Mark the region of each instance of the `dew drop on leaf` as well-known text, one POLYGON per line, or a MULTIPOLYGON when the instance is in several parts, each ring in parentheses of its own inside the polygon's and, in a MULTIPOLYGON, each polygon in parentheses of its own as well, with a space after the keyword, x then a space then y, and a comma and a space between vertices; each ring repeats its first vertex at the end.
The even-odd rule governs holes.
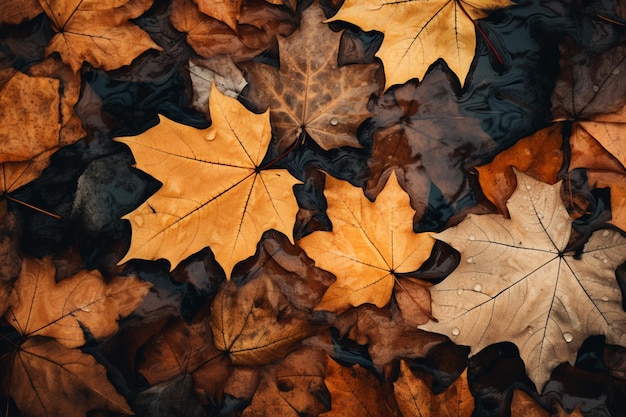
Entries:
POLYGON ((205 140, 209 141, 213 141, 216 137, 216 131, 214 130, 210 130, 205 137, 205 140))
POLYGON ((602 301, 606 301, 605 302, 609 301, 609 298, 607 296, 603 296, 602 299, 602 301))
POLYGON ((532 187, 530 185, 526 185, 526 189, 529 190, 531 190, 532 187))
POLYGON ((606 258, 605 258, 601 261, 605 264, 609 263, 608 262, 608 259, 606 258))
POLYGON ((598 85, 593 85, 592 88, 594 92, 598 92, 600 88, 599 87, 598 85))
POLYGON ((339 122, 337 118, 336 117, 332 117, 334 118, 331 118, 330 123, 331 125, 336 126, 337 126, 339 122))
POLYGON ((462 295, 464 291, 464 289, 462 288, 458 288, 457 290, 457 294, 460 295, 462 295))
POLYGON ((603 237, 607 237, 609 235, 609 231, 608 230, 604 230, 602 234, 603 237))
POLYGON ((619 68, 615 68, 612 73, 614 75, 618 75, 620 74, 620 70, 619 68))
POLYGON ((451 330, 452 335, 457 336, 461 333, 460 332, 459 328, 455 327, 451 330))
POLYGON ((469 236, 469 240, 473 241, 477 238, 474 237, 476 236, 472 234, 470 235, 469 236))
POLYGON ((466 262, 471 264, 472 262, 473 264, 473 259, 474 258, 471 257, 467 258, 466 262))
POLYGON ((481 284, 478 283, 473 286, 473 290, 476 292, 480 292, 482 291, 482 287, 481 284))
POLYGON ((573 334, 569 332, 564 332, 563 335, 564 340, 568 343, 570 343, 573 339, 573 334))

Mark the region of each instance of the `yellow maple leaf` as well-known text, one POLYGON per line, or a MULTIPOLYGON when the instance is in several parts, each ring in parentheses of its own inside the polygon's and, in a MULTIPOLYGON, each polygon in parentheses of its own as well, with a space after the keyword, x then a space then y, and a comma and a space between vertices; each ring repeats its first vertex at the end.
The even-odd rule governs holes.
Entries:
MULTIPOLYGON (((417 270, 430 255, 435 240, 427 234, 417 234, 413 232, 413 210, 410 206, 409 197, 400 187, 394 172, 375 202, 368 201, 361 189, 328 176, 324 193, 328 201, 327 213, 333 223, 333 229, 331 233, 316 232, 301 239, 298 244, 316 261, 316 265, 337 275, 337 280, 326 292, 316 308, 339 312, 344 311, 350 307, 370 302, 381 308, 389 302, 395 282, 395 273, 402 273, 417 270)), ((423 306, 425 310, 430 310, 429 306, 423 306)))
POLYGON ((297 180, 284 169, 259 169, 271 137, 269 112, 258 115, 248 111, 236 100, 225 96, 213 86, 209 100, 212 126, 203 130, 179 124, 161 116, 158 125, 138 136, 116 138, 130 146, 137 162, 137 167, 163 182, 162 188, 138 208, 124 217, 130 221, 132 226, 131 248, 121 263, 133 258, 153 259, 164 258, 169 260, 173 268, 183 259, 207 246, 211 247, 216 259, 228 275, 236 263, 254 254, 256 245, 264 231, 274 228, 290 237, 298 208, 292 189, 297 180))
POLYGON ((452 71, 456 74, 463 85, 475 53, 476 41, 474 21, 486 16, 485 11, 508 6, 514 4, 509 0, 474 0, 470 1, 454 0, 346 0, 339 12, 328 21, 342 20, 355 24, 365 31, 376 30, 384 33, 383 43, 377 55, 383 61, 386 78, 386 87, 396 84, 402 84, 412 78, 422 79, 429 66, 439 58, 443 58, 452 71))

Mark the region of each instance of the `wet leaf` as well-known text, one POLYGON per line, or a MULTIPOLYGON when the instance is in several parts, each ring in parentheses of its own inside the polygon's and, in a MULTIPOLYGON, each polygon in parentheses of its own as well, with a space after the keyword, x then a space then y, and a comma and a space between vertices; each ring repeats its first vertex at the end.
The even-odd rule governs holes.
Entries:
POLYGON ((217 348, 228 353, 233 363, 237 365, 267 365, 280 359, 297 348, 301 340, 312 335, 326 326, 323 320, 324 316, 313 313, 313 307, 319 302, 323 293, 333 281, 332 276, 314 265, 298 247, 292 246, 284 236, 271 231, 260 243, 255 257, 250 260, 251 265, 220 288, 212 305, 210 321, 217 348))
POLYGON ((474 401, 467 382, 467 372, 465 372, 449 387, 443 393, 435 395, 425 381, 413 372, 404 359, 400 365, 400 378, 394 384, 394 394, 402 414, 406 416, 437 417, 470 417, 474 408, 474 401))
POLYGON ((359 124, 370 115, 366 107, 368 96, 380 90, 378 78, 379 64, 363 64, 338 67, 337 56, 341 33, 332 31, 322 22, 325 17, 320 7, 316 3, 303 12, 301 26, 289 37, 279 39, 280 70, 270 65, 255 62, 243 65, 244 75, 251 85, 244 93, 245 98, 261 110, 270 109, 272 127, 276 131, 279 149, 286 149, 297 140, 303 128, 323 149, 345 146, 360 147, 355 134, 359 124))
POLYGON ((100 273, 96 271, 81 271, 75 275, 58 283, 55 282, 55 268, 50 258, 38 259, 25 257, 22 263, 20 274, 15 284, 9 300, 9 308, 5 316, 8 322, 23 335, 28 336, 42 335, 56 338, 64 346, 70 348, 82 346, 86 342, 85 331, 89 332, 95 339, 101 339, 114 333, 118 328, 117 320, 131 313, 142 301, 151 285, 131 277, 120 277, 112 279, 109 283, 105 283, 100 273))
POLYGON ((47 55, 57 51, 61 56, 62 60, 70 66, 75 73, 81 68, 83 61, 87 61, 94 66, 106 70, 112 70, 128 64, 141 53, 149 49, 161 49, 145 32, 128 20, 138 17, 148 9, 152 2, 148 0, 109 0, 105 2, 89 0, 51 0, 40 3, 44 11, 51 20, 53 28, 58 32, 51 40, 46 50, 47 55))
POLYGON ((165 258, 170 261, 172 270, 181 260, 209 245, 228 277, 236 263, 252 255, 256 244, 264 231, 273 228, 290 235, 298 208, 291 187, 298 181, 283 169, 259 169, 271 136, 268 113, 257 115, 248 111, 235 100, 225 96, 214 89, 210 97, 212 127, 202 130, 179 124, 161 116, 158 125, 136 137, 116 138, 132 148, 138 168, 163 181, 163 187, 138 208, 123 218, 130 220, 132 227, 131 249, 120 262, 125 262, 133 258, 154 259, 165 258))
POLYGON ((624 343, 626 339, 624 328, 626 316, 621 306, 621 294, 615 279, 615 268, 625 260, 626 239, 614 231, 604 230, 595 232, 585 247, 580 259, 575 259, 572 253, 562 253, 569 240, 572 222, 560 198, 560 183, 551 186, 518 172, 516 190, 508 204, 511 220, 498 215, 468 216, 460 225, 435 235, 461 252, 462 259, 458 268, 440 284, 431 287, 433 302, 433 316, 440 321, 422 326, 426 330, 443 332, 457 343, 470 345, 475 352, 492 343, 509 340, 517 344, 530 377, 539 387, 543 386, 554 366, 564 361, 573 361, 584 339, 591 334, 605 334, 610 343, 624 343))
MULTIPOLYGON (((430 255, 434 241, 428 234, 417 234, 413 232, 412 220, 414 213, 409 204, 408 196, 401 190, 394 176, 388 181, 386 188, 378 195, 376 202, 369 201, 364 195, 361 189, 353 186, 349 183, 327 176, 325 195, 328 202, 327 213, 333 223, 333 232, 315 232, 301 239, 298 244, 316 261, 316 265, 335 274, 338 280, 327 291, 316 309, 340 313, 353 306, 369 303, 382 307, 390 301, 396 279, 395 274, 416 271, 430 255)), ((429 299, 424 299, 419 305, 426 312, 430 312, 429 299)))
POLYGON ((128 415, 132 412, 125 399, 117 393, 106 377, 106 369, 91 356, 76 349, 69 349, 53 339, 37 337, 30 337, 11 354, 0 358, 0 362, 4 362, 2 368, 6 370, 5 379, 2 383, 4 389, 16 402, 22 415, 53 417, 60 416, 83 417, 91 410, 107 410, 128 415))
POLYGON ((383 42, 377 55, 384 63, 386 78, 386 87, 396 84, 402 84, 412 78, 422 79, 430 65, 442 57, 463 85, 474 57, 476 46, 476 37, 475 20, 488 16, 486 11, 512 5, 511 0, 484 0, 468 2, 459 0, 415 1, 398 2, 391 0, 346 0, 340 10, 330 21, 342 20, 355 24, 365 31, 377 30, 384 33, 383 42))

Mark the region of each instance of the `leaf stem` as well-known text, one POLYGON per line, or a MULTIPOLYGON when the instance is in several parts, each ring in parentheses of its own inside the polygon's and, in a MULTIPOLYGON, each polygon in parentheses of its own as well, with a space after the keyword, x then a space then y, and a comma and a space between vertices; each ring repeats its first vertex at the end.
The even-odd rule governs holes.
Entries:
POLYGON ((285 158, 290 154, 297 148, 303 144, 304 144, 306 135, 305 130, 301 127, 301 131, 298 137, 283 153, 279 155, 275 158, 267 163, 257 168, 257 172, 267 169, 269 169, 276 164, 285 158))
POLYGON ((13 197, 8 194, 5 193, 4 195, 7 199, 11 201, 22 205, 31 209, 59 220, 63 220, 61 216, 45 210, 13 197))
POLYGON ((476 29, 487 44, 489 48, 500 65, 504 65, 504 61, 494 45, 490 40, 488 36, 473 18, 469 14, 464 7, 462 1, 458 0, 457 3, 459 7, 465 16, 472 22, 476 29))

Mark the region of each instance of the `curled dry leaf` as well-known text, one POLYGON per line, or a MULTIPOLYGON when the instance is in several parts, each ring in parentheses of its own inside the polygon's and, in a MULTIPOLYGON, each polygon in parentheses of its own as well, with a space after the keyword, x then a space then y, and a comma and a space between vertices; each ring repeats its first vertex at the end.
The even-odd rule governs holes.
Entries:
POLYGON ((300 27, 288 38, 279 38, 280 70, 270 65, 255 62, 243 64, 244 74, 251 86, 244 92, 244 98, 263 110, 269 107, 272 125, 277 135, 279 149, 286 149, 297 140, 303 128, 316 143, 326 150, 342 146, 360 147, 356 135, 357 128, 370 114, 366 108, 369 95, 380 91, 379 72, 380 66, 376 64, 359 64, 338 67, 337 56, 341 33, 332 31, 322 22, 325 17, 319 5, 315 3, 303 12, 300 27))
POLYGON ((394 394, 400 410, 404 416, 437 417, 470 417, 474 409, 474 399, 471 394, 467 380, 467 371, 457 378, 453 384, 440 394, 434 394, 424 380, 413 373, 406 361, 402 360, 400 364, 400 376, 394 384, 394 394))
POLYGON ((218 55, 213 57, 205 59, 191 59, 189 62, 189 70, 193 88, 193 97, 191 106, 201 112, 208 114, 210 110, 208 106, 210 93, 213 83, 220 92, 229 97, 237 98, 247 83, 243 77, 242 73, 235 65, 230 56, 226 55, 218 55))
POLYGON ((3 369, 7 370, 6 379, 2 381, 3 390, 14 399, 23 415, 50 417, 64 416, 71 417, 84 417, 90 410, 107 410, 124 414, 133 413, 124 397, 117 393, 106 377, 106 369, 91 356, 76 349, 69 349, 53 339, 34 337, 28 339, 12 353, 0 358, 3 369))
POLYGON ((363 416, 380 417, 395 417, 399 415, 397 405, 393 400, 393 396, 389 389, 373 373, 358 365, 347 367, 340 365, 328 356, 326 362, 326 385, 331 394, 332 409, 328 412, 321 414, 320 417, 359 417, 363 416))
MULTIPOLYGON (((333 232, 315 232, 301 239, 298 244, 316 261, 317 266, 336 274, 337 280, 324 295, 316 309, 340 313, 353 306, 369 303, 382 307, 390 301, 396 279, 395 274, 416 271, 430 255, 435 240, 427 234, 417 234, 413 232, 412 220, 414 212, 410 207, 408 197, 399 186, 394 176, 390 178, 385 188, 374 202, 369 201, 360 189, 345 181, 341 181, 328 176, 324 193, 328 203, 327 213, 333 223, 333 232)), ((428 314, 430 310, 429 299, 425 299, 418 305, 428 314)))
POLYGON ((402 84, 412 78, 422 79, 431 64, 442 57, 463 85, 474 57, 476 46, 476 30, 474 21, 487 16, 486 11, 508 6, 514 4, 509 0, 486 0, 470 1, 457 0, 415 1, 400 2, 393 0, 346 0, 337 14, 330 21, 342 20, 355 24, 365 31, 377 30, 384 33, 383 42, 377 55, 384 63, 387 87, 396 84, 402 84))
POLYGON ((499 215, 468 216, 462 223, 434 236, 458 249, 462 258, 459 267, 441 283, 431 287, 434 317, 440 322, 426 324, 420 328, 444 333, 457 343, 469 345, 475 352, 492 343, 509 340, 517 345, 530 377, 540 388, 547 381, 551 370, 562 361, 573 361, 584 339, 591 334, 605 334, 610 343, 624 344, 626 340, 626 314, 621 307, 621 293, 615 278, 615 268, 626 260, 626 238, 613 231, 603 230, 595 232, 586 245, 579 260, 571 253, 564 253, 571 231, 571 220, 560 198, 560 183, 551 186, 518 172, 516 190, 508 203, 510 220, 499 215))
POLYGON ((62 60, 70 66, 75 74, 80 69, 84 61, 104 70, 112 70, 128 64, 139 55, 149 49, 162 49, 152 41, 148 34, 128 20, 142 15, 152 4, 152 0, 109 0, 105 1, 89 0, 49 0, 40 2, 41 6, 51 22, 54 29, 58 32, 51 40, 46 50, 47 55, 57 51, 61 56, 62 60))
POLYGON ((275 232, 270 232, 260 243, 256 254, 243 269, 247 272, 235 276, 219 290, 212 305, 210 321, 217 348, 228 353, 233 363, 239 365, 266 365, 280 359, 297 348, 301 340, 322 329, 326 324, 320 320, 324 317, 314 314, 312 310, 333 280, 330 274, 314 266, 301 249, 290 244, 287 238, 275 232))
POLYGON ((37 0, 5 0, 0 3, 0 24, 18 24, 23 21, 32 19, 43 11, 37 0))
POLYGON ((304 347, 288 355, 284 360, 264 369, 258 388, 250 404, 242 413, 242 417, 273 417, 277 416, 288 417, 319 416, 319 414, 330 410, 330 395, 324 383, 325 369, 325 354, 320 350, 308 347, 304 347))
POLYGON ((207 246, 211 247, 216 259, 229 276, 236 263, 252 255, 263 232, 273 228, 290 236, 298 207, 291 187, 298 181, 283 169, 259 169, 271 137, 268 113, 257 115, 248 111, 237 101, 222 94, 214 88, 210 96, 211 127, 202 130, 176 123, 162 116, 158 125, 136 137, 116 138, 128 145, 134 153, 138 168, 163 181, 163 186, 142 205, 124 217, 131 222, 132 232, 131 247, 121 263, 133 258, 154 259, 165 258, 170 261, 172 269, 183 259, 207 246))
POLYGON ((198 5, 198 9, 203 13, 215 19, 226 23, 232 30, 237 31, 237 21, 241 14, 241 8, 243 0, 193 0, 198 5))
POLYGON ((8 322, 23 335, 28 336, 40 335, 56 338, 60 344, 68 348, 78 347, 85 344, 85 329, 96 339, 101 339, 114 333, 118 328, 117 320, 131 313, 143 300, 151 285, 134 277, 114 278, 107 285, 98 271, 81 271, 75 275, 58 283, 55 282, 55 268, 50 258, 39 259, 24 257, 19 277, 15 283, 9 301, 9 308, 5 316, 8 322))

